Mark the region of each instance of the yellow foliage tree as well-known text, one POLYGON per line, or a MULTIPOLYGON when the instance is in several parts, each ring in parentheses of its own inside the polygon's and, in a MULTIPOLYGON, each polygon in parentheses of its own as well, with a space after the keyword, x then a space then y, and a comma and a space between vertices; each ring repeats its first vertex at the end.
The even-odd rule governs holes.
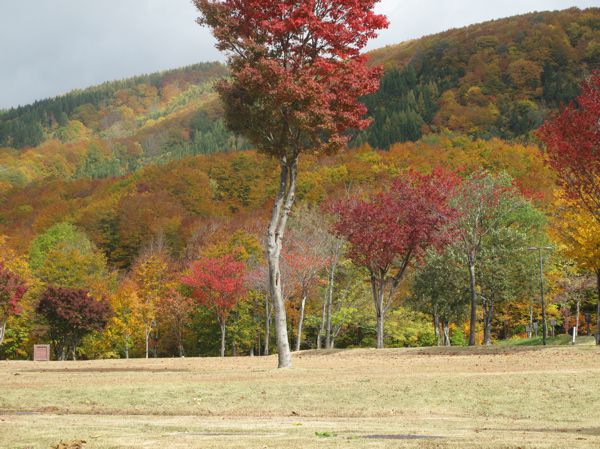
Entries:
POLYGON ((597 278, 598 299, 597 319, 596 342, 600 346, 600 224, 588 210, 581 207, 568 198, 564 192, 557 192, 555 204, 555 218, 553 222, 553 237, 562 252, 569 258, 575 261, 580 268, 595 273, 597 278))
POLYGON ((111 303, 114 311, 114 315, 109 324, 106 335, 114 347, 128 359, 133 345, 138 336, 141 336, 141 329, 144 327, 143 304, 138 293, 137 285, 130 279, 126 277, 120 285, 115 294, 111 296, 111 303))
MULTIPOLYGON (((148 358, 149 352, 149 342, 152 331, 157 329, 157 308, 159 300, 165 297, 174 286, 173 280, 169 270, 168 258, 164 253, 158 251, 142 255, 135 265, 132 272, 134 282, 137 284, 138 291, 138 295, 140 299, 140 310, 141 322, 143 323, 145 332, 145 357, 148 358)), ((154 353, 156 357, 156 349, 157 338, 155 338, 154 353)))

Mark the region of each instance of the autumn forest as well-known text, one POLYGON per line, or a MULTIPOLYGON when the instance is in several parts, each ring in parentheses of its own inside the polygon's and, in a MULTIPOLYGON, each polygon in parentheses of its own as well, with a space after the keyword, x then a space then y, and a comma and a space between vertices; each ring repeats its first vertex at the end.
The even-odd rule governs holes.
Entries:
MULTIPOLYGON (((232 56, 229 65, 213 62, 108 83, 0 112, 0 359, 31 359, 33 344, 51 343, 54 359, 79 359, 282 354, 282 334, 293 352, 305 349, 491 345, 595 335, 600 345, 600 9, 532 13, 460 28, 373 51, 365 57, 331 44, 336 57, 353 60, 349 68, 333 58, 307 75, 307 79, 325 78, 319 87, 305 80, 302 95, 286 85, 285 96, 312 107, 293 116, 303 136, 293 141, 303 149, 297 154, 289 139, 277 146, 259 133, 266 124, 279 131, 277 115, 244 106, 251 96, 261 104, 283 92, 263 92, 257 80, 272 79, 280 72, 252 71, 232 56), (318 100, 326 87, 336 95, 334 107, 318 100)), ((225 26, 209 1, 196 1, 205 21, 220 37, 225 26)), ((382 17, 366 16, 371 31, 385 27, 382 17)), ((367 40, 372 32, 360 29, 354 32, 367 40)))

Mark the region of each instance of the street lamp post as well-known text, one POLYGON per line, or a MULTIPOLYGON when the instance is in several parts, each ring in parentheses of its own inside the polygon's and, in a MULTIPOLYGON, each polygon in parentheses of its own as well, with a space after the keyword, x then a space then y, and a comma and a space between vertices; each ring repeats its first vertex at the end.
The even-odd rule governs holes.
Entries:
POLYGON ((542 313, 542 317, 543 341, 543 345, 547 345, 547 323, 545 302, 544 295, 544 282, 543 265, 544 261, 543 254, 543 250, 551 250, 554 248, 549 246, 542 247, 532 247, 528 250, 534 251, 538 251, 539 257, 540 279, 540 294, 542 313))

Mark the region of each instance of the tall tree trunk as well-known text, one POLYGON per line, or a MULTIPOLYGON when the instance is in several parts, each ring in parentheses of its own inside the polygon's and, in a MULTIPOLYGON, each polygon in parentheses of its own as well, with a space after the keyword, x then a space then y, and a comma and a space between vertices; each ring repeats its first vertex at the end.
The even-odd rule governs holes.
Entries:
POLYGON ((439 317, 437 313, 436 307, 434 306, 432 311, 433 325, 434 329, 434 333, 436 340, 436 344, 437 346, 441 346, 441 341, 439 329, 439 317))
POLYGON ((182 327, 183 326, 178 323, 176 326, 175 330, 177 341, 179 356, 180 358, 184 357, 185 353, 183 343, 183 332, 182 327))
POLYGON ((158 323, 155 321, 153 340, 153 345, 152 350, 153 356, 154 358, 158 358, 158 347, 159 333, 158 335, 159 330, 158 323))
POLYGON ((341 249, 341 244, 340 242, 336 248, 335 253, 330 270, 328 283, 327 298, 326 326, 326 349, 333 349, 332 338, 332 315, 333 295, 335 278, 335 274, 337 267, 339 259, 339 252, 341 249))
MULTIPOLYGON (((261 340, 261 336, 259 332, 257 335, 257 341, 256 343, 257 353, 259 357, 262 353, 261 340)), ((254 351, 253 354, 251 355, 254 355, 254 351)))
POLYGON ((275 313, 275 328, 277 340, 278 356, 278 368, 291 368, 291 356, 288 336, 286 312, 282 288, 282 283, 280 267, 280 259, 282 247, 282 242, 288 218, 295 199, 295 194, 297 174, 297 156, 289 162, 284 156, 280 162, 281 171, 280 176, 279 190, 273 208, 272 215, 268 231, 268 240, 267 251, 269 270, 269 285, 275 313))
POLYGON ((269 301, 269 297, 267 294, 265 297, 265 309, 266 315, 265 326, 264 349, 263 353, 266 357, 269 355, 270 337, 271 312, 269 301))
POLYGON ((598 299, 597 308, 597 320, 596 339, 596 344, 600 346, 600 268, 596 270, 597 280, 598 299))
POLYGON ((382 307, 378 310, 377 317, 377 349, 383 349, 384 347, 384 330, 385 312, 382 307))
POLYGON ((5 335, 7 323, 6 321, 3 321, 0 326, 0 345, 2 345, 5 335))
POLYGON ((125 335, 124 340, 124 348, 125 358, 128 359, 129 359, 129 336, 127 335, 125 335))
POLYGON ((385 317, 384 294, 384 279, 376 279, 374 275, 371 275, 371 280, 373 295, 375 305, 377 324, 376 322, 377 345, 377 349, 384 349, 384 321, 385 317))
POLYGON ((476 333, 477 307, 476 277, 475 276, 475 255, 471 253, 468 257, 469 266, 470 284, 471 301, 469 339, 469 346, 474 346, 476 343, 475 339, 476 333))
POLYGON ((304 317, 305 313, 305 308, 307 296, 305 292, 303 292, 302 297, 300 309, 300 314, 298 324, 298 328, 296 346, 296 351, 300 351, 302 339, 302 334, 304 317))
POLYGON ((74 338, 71 345, 71 356, 73 361, 76 361, 76 348, 78 345, 79 341, 75 338, 74 338))
POLYGON ((151 329, 149 326, 146 326, 145 331, 145 358, 148 359, 149 357, 149 341, 151 329))
MULTIPOLYGON (((529 323, 529 328, 528 337, 530 340, 533 336, 533 302, 530 306, 529 323)), ((565 332, 568 333, 568 329, 566 329, 565 332)))
POLYGON ((540 274, 540 293, 542 313, 542 321, 543 343, 544 347, 547 343, 547 318, 545 301, 544 292, 544 279, 543 262, 544 262, 542 249, 539 248, 540 274))
POLYGON ((576 340, 579 332, 580 318, 580 307, 581 301, 579 298, 576 302, 576 323, 574 329, 573 327, 572 344, 574 345, 576 344, 576 340))
POLYGON ((225 356, 225 352, 226 332, 226 328, 224 320, 223 322, 220 322, 221 337, 220 356, 223 357, 225 356))
POLYGON ((493 304, 494 306, 493 300, 489 299, 490 300, 484 300, 484 343, 487 347, 491 345, 491 326, 493 314, 493 304))
POLYGON ((317 349, 318 350, 322 349, 322 342, 325 331, 326 315, 327 307, 328 289, 325 289, 323 300, 323 304, 321 321, 316 341, 317 349))
POLYGON ((446 320, 442 320, 443 336, 443 342, 444 346, 449 347, 451 346, 451 343, 449 333, 449 324, 446 320))

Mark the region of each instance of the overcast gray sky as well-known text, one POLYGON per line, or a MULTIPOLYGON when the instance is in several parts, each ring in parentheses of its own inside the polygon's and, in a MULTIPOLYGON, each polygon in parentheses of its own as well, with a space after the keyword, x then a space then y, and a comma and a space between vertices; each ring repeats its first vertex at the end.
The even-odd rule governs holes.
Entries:
MULTIPOLYGON (((190 0, 0 0, 0 108, 11 107, 107 81, 191 64, 197 62, 223 59, 214 48, 210 34, 194 22, 197 13, 190 0)), ((482 21, 533 11, 562 9, 574 6, 582 8, 596 6, 599 0, 382 0, 378 9, 388 15, 392 25, 369 48, 374 48, 482 21)))

